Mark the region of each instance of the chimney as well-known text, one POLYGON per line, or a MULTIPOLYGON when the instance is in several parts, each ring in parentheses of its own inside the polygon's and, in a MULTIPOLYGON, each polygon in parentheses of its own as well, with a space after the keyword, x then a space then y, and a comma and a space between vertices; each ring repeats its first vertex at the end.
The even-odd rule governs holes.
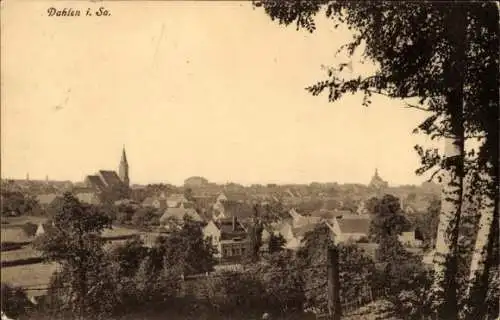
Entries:
POLYGON ((232 227, 233 231, 236 231, 236 218, 234 215, 232 218, 232 227))

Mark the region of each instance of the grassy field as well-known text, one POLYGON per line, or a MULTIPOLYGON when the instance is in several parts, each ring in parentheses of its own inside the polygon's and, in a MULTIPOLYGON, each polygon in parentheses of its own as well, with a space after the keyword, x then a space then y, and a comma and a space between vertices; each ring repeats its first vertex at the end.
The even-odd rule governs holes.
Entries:
POLYGON ((36 224, 46 222, 48 219, 45 217, 31 216, 20 216, 16 217, 2 217, 2 222, 7 222, 7 224, 2 224, 2 228, 7 228, 11 227, 20 226, 28 222, 36 224))
MULTIPOLYGON (((53 273, 57 268, 57 264, 49 264, 40 263, 36 264, 2 268, 1 271, 1 282, 25 288, 41 287, 46 288, 53 273)), ((39 295, 44 292, 39 291, 27 291, 31 295, 39 295)))
POLYGON ((1 261, 10 261, 35 257, 39 257, 41 253, 37 251, 30 246, 29 245, 17 250, 13 250, 1 252, 1 261))

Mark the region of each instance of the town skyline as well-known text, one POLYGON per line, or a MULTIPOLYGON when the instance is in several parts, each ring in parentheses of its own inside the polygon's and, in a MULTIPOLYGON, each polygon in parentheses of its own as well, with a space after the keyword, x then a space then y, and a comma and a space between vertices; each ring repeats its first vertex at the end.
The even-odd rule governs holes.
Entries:
MULTIPOLYGON (((2 13, 10 28, 2 28, 3 47, 2 74, 2 178, 25 179, 27 172, 33 180, 51 179, 77 181, 100 169, 117 169, 122 146, 126 145, 132 184, 165 183, 180 185, 189 176, 202 176, 215 183, 233 182, 243 184, 334 182, 368 184, 376 167, 390 185, 421 184, 427 178, 414 175, 420 161, 412 146, 416 144, 430 145, 426 138, 411 133, 426 115, 417 110, 406 108, 403 102, 374 95, 372 107, 363 108, 361 94, 347 97, 336 103, 328 103, 326 95, 315 97, 303 89, 326 77, 323 65, 333 65, 343 58, 333 58, 333 53, 351 38, 347 31, 323 27, 313 34, 282 28, 252 9, 250 3, 230 2, 223 6, 200 2, 195 6, 184 3, 166 2, 153 7, 131 8, 122 3, 109 3, 113 16, 101 21, 48 19, 39 14, 44 4, 5 3, 2 13), (140 21, 145 28, 134 32, 133 24, 119 21, 140 21)), ((376 66, 353 60, 351 73, 368 74, 376 66)))

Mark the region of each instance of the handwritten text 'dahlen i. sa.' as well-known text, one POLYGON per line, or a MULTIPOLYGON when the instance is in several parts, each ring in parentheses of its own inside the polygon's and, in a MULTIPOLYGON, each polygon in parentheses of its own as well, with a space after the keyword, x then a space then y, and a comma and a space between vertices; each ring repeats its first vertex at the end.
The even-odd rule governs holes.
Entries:
POLYGON ((89 8, 83 11, 78 9, 68 8, 59 9, 52 7, 46 10, 49 17, 68 17, 91 16, 111 16, 111 12, 107 9, 103 7, 101 7, 96 10, 89 8))

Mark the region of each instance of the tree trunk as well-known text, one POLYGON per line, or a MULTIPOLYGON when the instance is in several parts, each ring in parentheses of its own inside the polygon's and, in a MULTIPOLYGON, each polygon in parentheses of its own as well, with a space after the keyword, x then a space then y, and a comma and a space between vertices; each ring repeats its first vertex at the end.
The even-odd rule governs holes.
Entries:
MULTIPOLYGON (((484 318, 486 311, 486 296, 488 289, 488 279, 490 268, 494 267, 492 258, 494 242, 498 235, 498 200, 494 194, 490 194, 492 190, 488 190, 482 194, 482 202, 479 211, 480 215, 479 228, 476 239, 474 250, 470 267, 470 273, 465 294, 467 303, 467 307, 464 311, 463 317, 467 319, 480 319, 484 318)), ((495 183, 490 176, 485 175, 484 179, 490 189, 493 184, 495 193, 496 188, 495 183)))
POLYGON ((434 280, 432 288, 433 305, 437 313, 437 318, 441 320, 454 320, 458 318, 457 286, 456 276, 457 270, 457 247, 462 206, 464 169, 464 160, 465 156, 464 147, 464 80, 466 16, 465 8, 458 4, 454 4, 447 16, 447 24, 448 40, 451 52, 445 72, 445 87, 449 89, 446 94, 447 114, 450 118, 451 137, 445 138, 444 162, 445 178, 443 182, 441 208, 436 241, 434 261, 434 280))
MULTIPOLYGON (((459 167, 447 170, 448 179, 444 181, 442 192, 442 202, 437 234, 436 241, 434 261, 434 281, 433 285, 434 301, 438 315, 438 319, 456 319, 457 303, 456 291, 457 287, 455 278, 457 265, 456 256, 458 233, 458 227, 461 213, 463 176, 459 167)), ((463 145, 451 139, 447 139, 446 143, 445 154, 445 158, 456 160, 461 156, 463 160, 463 145)))

